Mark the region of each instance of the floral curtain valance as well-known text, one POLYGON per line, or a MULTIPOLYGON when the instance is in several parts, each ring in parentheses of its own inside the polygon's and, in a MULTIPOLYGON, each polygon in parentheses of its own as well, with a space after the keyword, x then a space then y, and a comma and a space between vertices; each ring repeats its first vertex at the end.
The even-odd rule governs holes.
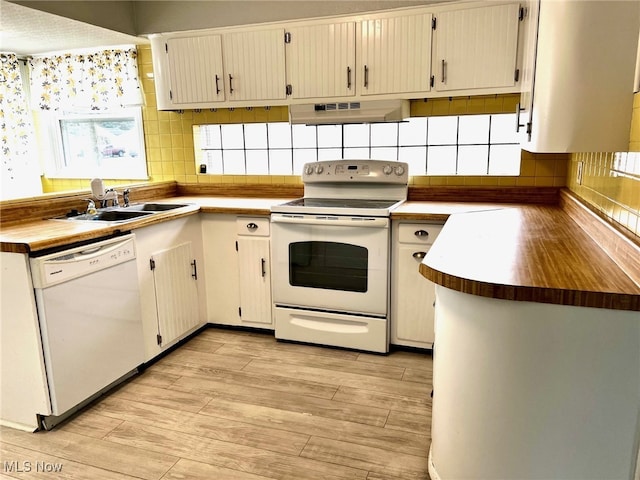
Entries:
POLYGON ((124 50, 116 49, 87 54, 75 54, 71 53, 49 56, 35 57, 30 60, 31 100, 34 107, 38 105, 41 110, 77 109, 104 110, 142 104, 142 97, 138 78, 137 55, 135 48, 124 50))
POLYGON ((34 150, 34 132, 31 119, 31 115, 25 98, 19 61, 16 55, 12 53, 0 53, 0 156, 1 160, 0 173, 2 178, 0 194, 0 199, 16 198, 37 195, 42 192, 37 154, 34 150))

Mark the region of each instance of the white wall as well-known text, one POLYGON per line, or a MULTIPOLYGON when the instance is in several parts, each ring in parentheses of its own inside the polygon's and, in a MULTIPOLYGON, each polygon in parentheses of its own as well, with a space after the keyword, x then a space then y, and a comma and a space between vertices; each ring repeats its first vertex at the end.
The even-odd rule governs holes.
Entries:
POLYGON ((176 0, 158 1, 152 0, 118 1, 36 1, 10 0, 14 3, 132 35, 136 35, 257 23, 353 13, 443 2, 452 0, 376 0, 370 1, 352 0, 286 0, 282 1, 260 0, 216 0, 184 1, 176 0))

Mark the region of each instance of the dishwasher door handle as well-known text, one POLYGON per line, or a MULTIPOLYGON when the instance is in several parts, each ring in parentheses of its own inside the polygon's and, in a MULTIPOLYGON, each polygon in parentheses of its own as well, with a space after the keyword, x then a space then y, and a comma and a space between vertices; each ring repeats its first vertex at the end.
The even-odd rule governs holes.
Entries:
MULTIPOLYGON (((69 260, 70 262, 77 261, 83 261, 118 249, 128 241, 126 239, 125 241, 94 247, 79 251, 73 254, 73 259, 69 260)), ((57 263, 59 261, 51 260, 57 263)))

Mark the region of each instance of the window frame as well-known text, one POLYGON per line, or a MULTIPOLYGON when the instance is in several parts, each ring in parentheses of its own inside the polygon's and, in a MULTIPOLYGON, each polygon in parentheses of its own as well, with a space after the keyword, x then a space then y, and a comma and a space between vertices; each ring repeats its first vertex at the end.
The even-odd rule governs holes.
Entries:
POLYGON ((47 142, 52 153, 47 159, 45 166, 45 175, 49 178, 83 179, 90 178, 101 178, 131 180, 148 180, 149 178, 145 147, 144 131, 141 106, 132 106, 118 109, 99 111, 82 111, 74 110, 68 111, 42 112, 40 115, 45 117, 47 142), (101 167, 95 164, 80 167, 69 161, 65 155, 65 142, 63 136, 63 121, 68 120, 99 119, 104 120, 125 118, 134 120, 134 125, 133 129, 137 138, 137 156, 128 158, 136 160, 125 167, 101 167))

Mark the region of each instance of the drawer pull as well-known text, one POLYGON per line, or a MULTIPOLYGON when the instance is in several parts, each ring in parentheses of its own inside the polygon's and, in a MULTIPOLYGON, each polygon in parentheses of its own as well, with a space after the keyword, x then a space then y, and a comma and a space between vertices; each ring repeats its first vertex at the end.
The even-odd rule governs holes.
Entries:
POLYGON ((258 225, 256 223, 252 222, 246 225, 246 228, 251 231, 254 231, 258 229, 258 225))
POLYGON ((414 252, 412 256, 416 259, 421 260, 426 256, 426 252, 418 251, 419 252, 414 252))
POLYGON ((427 231, 423 230, 419 230, 414 233, 416 237, 428 237, 429 233, 427 231))

